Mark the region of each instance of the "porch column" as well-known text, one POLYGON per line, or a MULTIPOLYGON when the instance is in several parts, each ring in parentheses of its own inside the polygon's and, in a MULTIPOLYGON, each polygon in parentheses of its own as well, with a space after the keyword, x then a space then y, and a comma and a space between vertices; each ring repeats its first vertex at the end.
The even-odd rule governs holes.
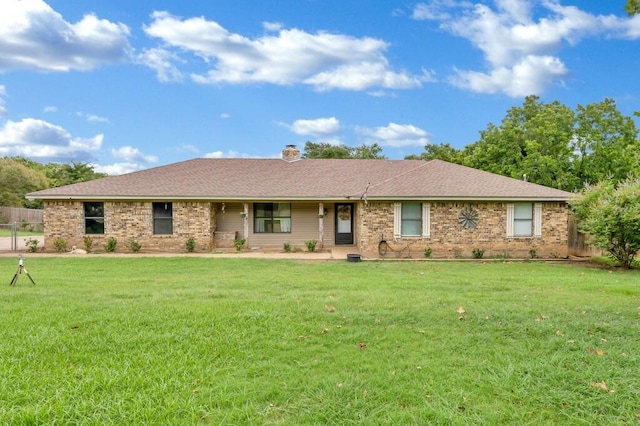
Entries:
POLYGON ((319 211, 318 215, 319 219, 319 248, 323 249, 324 228, 324 207, 323 203, 319 203, 319 211))
POLYGON ((248 240, 249 230, 249 207, 248 203, 245 202, 243 205, 243 238, 245 238, 245 240, 248 240))

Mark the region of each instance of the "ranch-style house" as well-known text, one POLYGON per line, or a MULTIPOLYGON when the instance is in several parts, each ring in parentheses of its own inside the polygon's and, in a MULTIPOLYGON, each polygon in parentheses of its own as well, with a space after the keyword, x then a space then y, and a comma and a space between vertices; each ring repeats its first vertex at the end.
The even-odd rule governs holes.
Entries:
POLYGON ((304 159, 294 145, 288 145, 279 159, 194 159, 131 173, 34 192, 27 196, 31 199, 42 199, 44 204, 45 251, 53 251, 55 238, 64 239, 69 246, 83 247, 84 236, 92 237, 94 248, 100 249, 111 236, 118 241, 118 251, 128 252, 131 239, 141 244, 143 252, 184 252, 187 239, 195 239, 197 253, 233 249, 235 239, 245 239, 245 250, 282 250, 285 244, 296 250, 306 250, 306 242, 315 240, 317 251, 343 246, 367 257, 378 257, 379 242, 384 238, 392 250, 402 250, 418 258, 428 249, 434 258, 470 258, 474 249, 484 251, 484 256, 528 257, 532 252, 541 257, 567 257, 568 201, 571 193, 442 161, 327 159, 304 159))

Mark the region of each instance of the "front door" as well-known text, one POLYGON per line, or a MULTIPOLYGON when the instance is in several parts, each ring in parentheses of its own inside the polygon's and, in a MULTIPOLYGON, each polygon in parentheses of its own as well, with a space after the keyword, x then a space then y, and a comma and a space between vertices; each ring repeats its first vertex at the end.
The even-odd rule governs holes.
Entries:
POLYGON ((335 206, 336 212, 335 241, 336 245, 342 244, 347 245, 353 244, 353 217, 354 203, 337 203, 335 206))

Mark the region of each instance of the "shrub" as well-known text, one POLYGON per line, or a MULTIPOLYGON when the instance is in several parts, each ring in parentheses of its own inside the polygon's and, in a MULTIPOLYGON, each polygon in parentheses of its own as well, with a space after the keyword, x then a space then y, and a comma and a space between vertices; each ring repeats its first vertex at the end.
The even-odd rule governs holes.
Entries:
POLYGON ((236 251, 237 252, 241 252, 244 247, 246 240, 245 238, 240 238, 242 239, 236 239, 234 240, 234 244, 236 251))
POLYGON ((84 249, 88 254, 91 250, 93 245, 93 238, 89 236, 85 236, 84 238, 83 236, 83 245, 84 249))
POLYGON ((309 252, 315 252, 317 243, 317 240, 309 240, 304 242, 309 252))
POLYGON ((537 257, 537 253, 535 249, 531 249, 530 248, 529 253, 531 259, 536 259, 537 257))
POLYGON ((484 249, 478 248, 474 248, 472 251, 472 257, 475 259, 482 259, 484 255, 484 249))
POLYGON ((287 243, 284 243, 283 248, 286 253, 290 253, 292 250, 291 244, 289 242, 285 242, 287 243))
POLYGON ((142 246, 142 244, 137 241, 138 240, 132 239, 130 242, 129 246, 132 252, 137 253, 141 250, 142 246))
POLYGON ((427 258, 431 258, 433 252, 432 248, 428 247, 424 249, 424 257, 427 258))
POLYGON ((185 245, 187 252, 191 253, 195 251, 196 243, 196 241, 194 237, 189 237, 186 242, 185 245))
POLYGON ((32 238, 28 238, 24 240, 27 247, 28 252, 33 253, 35 253, 38 249, 39 240, 37 239, 32 238))
POLYGON ((117 244, 117 239, 113 237, 109 237, 111 238, 108 238, 106 243, 103 246, 106 252, 115 252, 117 244))
POLYGON ((56 237, 53 242, 53 246, 56 251, 59 252, 63 252, 67 251, 67 242, 64 238, 58 237, 56 237))

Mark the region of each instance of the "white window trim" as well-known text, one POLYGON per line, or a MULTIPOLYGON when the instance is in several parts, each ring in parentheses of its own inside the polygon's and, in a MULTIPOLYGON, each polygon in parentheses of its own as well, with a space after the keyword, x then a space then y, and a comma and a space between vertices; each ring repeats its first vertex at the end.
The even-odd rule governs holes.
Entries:
MULTIPOLYGON (((402 238, 402 202, 397 202, 393 204, 394 210, 394 223, 393 225, 394 239, 402 238)), ((430 203, 422 203, 422 223, 421 238, 430 238, 430 203)), ((417 237, 412 235, 407 237, 417 237)))

